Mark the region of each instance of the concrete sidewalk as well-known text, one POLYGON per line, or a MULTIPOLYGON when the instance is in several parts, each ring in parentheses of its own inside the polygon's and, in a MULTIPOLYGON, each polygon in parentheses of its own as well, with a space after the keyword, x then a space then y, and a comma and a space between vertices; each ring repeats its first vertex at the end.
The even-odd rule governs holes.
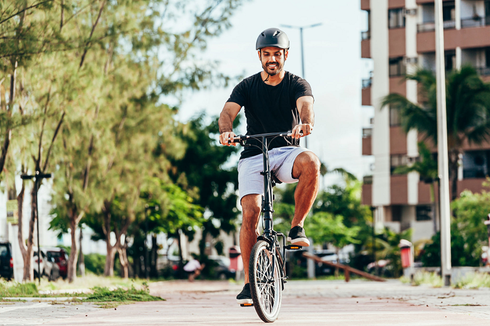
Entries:
MULTIPOLYGON (((347 283, 340 281, 291 281, 286 284, 280 318, 274 323, 280 325, 364 325, 470 325, 474 326, 490 324, 490 290, 472 290, 434 289, 422 286, 414 287, 395 281, 381 283, 356 280, 347 283)), ((161 296, 168 300, 163 302, 148 302, 120 306, 116 309, 99 309, 90 304, 74 305, 68 303, 52 305, 45 303, 30 302, 11 305, 0 305, 0 325, 33 325, 37 324, 56 325, 259 325, 264 324, 258 317, 254 308, 240 308, 235 301, 235 297, 243 285, 226 282, 198 281, 191 283, 185 281, 155 282, 150 285, 151 294, 161 296)))

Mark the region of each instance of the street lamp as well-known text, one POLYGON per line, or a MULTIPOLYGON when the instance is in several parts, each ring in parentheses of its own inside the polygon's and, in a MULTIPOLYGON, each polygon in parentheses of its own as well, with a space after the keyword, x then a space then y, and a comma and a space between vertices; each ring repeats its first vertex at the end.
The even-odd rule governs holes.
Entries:
POLYGON ((41 257, 40 252, 40 248, 39 225, 38 202, 38 190, 40 186, 42 179, 47 178, 51 178, 51 174, 49 173, 41 173, 40 171, 36 171, 36 175, 29 175, 25 174, 21 175, 21 179, 28 180, 35 178, 34 179, 34 184, 36 196, 35 211, 37 227, 37 234, 38 262, 38 281, 40 285, 41 283, 41 274, 40 263, 41 257))
MULTIPOLYGON (((295 28, 300 30, 300 38, 301 56, 302 77, 303 78, 305 78, 304 59, 303 40, 303 29, 317 27, 322 25, 322 23, 311 24, 313 25, 303 26, 296 26, 286 25, 282 25, 282 27, 289 28, 295 28)), ((308 145, 307 138, 305 138, 305 147, 308 148, 308 145)))
POLYGON ((148 227, 148 215, 147 211, 149 210, 153 210, 158 211, 160 206, 156 205, 150 205, 146 204, 144 212, 145 212, 145 239, 144 243, 145 253, 145 273, 146 279, 149 279, 149 266, 148 247, 147 243, 148 227))
POLYGON ((437 114, 438 172, 440 180, 440 200, 439 198, 441 224, 440 228, 441 246, 441 275, 445 286, 450 286, 451 282, 451 250, 450 217, 449 179, 448 162, 448 151, 447 132, 445 75, 443 13, 443 8, 442 0, 435 0, 435 19, 436 63, 436 80, 437 114))

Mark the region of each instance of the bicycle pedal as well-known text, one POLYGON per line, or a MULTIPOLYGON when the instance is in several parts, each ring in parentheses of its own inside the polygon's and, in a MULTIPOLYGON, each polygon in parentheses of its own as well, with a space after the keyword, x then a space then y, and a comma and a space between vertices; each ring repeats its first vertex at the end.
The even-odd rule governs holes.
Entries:
POLYGON ((287 250, 298 250, 302 249, 302 246, 294 245, 288 245, 284 248, 287 250))
POLYGON ((247 303, 245 304, 240 304, 241 307, 251 307, 254 305, 252 304, 247 303))

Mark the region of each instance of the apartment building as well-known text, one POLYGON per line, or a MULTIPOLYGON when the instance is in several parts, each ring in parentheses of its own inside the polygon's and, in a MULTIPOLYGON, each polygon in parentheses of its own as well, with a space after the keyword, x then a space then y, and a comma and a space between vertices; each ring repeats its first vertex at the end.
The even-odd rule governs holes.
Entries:
MULTIPOLYGON (((405 135, 400 126, 400 119, 396 111, 386 108, 380 109, 381 99, 389 93, 400 93, 413 102, 417 102, 417 84, 413 81, 404 81, 403 75, 415 71, 420 67, 435 70, 435 31, 434 0, 361 0, 361 9, 367 11, 369 28, 361 34, 361 57, 373 60, 373 72, 371 78, 362 81, 362 105, 374 107, 374 117, 371 125, 363 129, 362 149, 363 155, 374 155, 375 161, 372 176, 365 177, 362 195, 363 204, 375 207, 376 222, 390 227, 399 232, 411 227, 414 231, 413 240, 429 238, 434 234, 432 207, 430 200, 429 185, 421 181, 417 173, 396 176, 393 172, 397 166, 406 165, 418 157, 417 143, 419 139, 416 130, 405 135)), ((445 65, 447 70, 458 69, 463 65, 470 64, 475 67, 483 79, 490 80, 490 0, 456 0, 443 2, 444 37, 445 43, 445 65)), ((479 146, 465 146, 459 173, 458 192, 468 189, 474 192, 482 191, 482 183, 490 172, 490 143, 479 146)))

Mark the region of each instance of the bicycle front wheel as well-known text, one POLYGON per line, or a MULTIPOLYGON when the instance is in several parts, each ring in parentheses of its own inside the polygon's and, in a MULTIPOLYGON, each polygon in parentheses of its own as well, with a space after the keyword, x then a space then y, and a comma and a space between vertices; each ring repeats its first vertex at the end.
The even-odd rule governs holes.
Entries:
POLYGON ((270 250, 267 242, 263 240, 259 240, 254 246, 251 253, 249 267, 249 274, 251 293, 255 309, 259 317, 265 322, 273 322, 278 318, 282 300, 282 286, 281 273, 279 269, 278 260, 270 250))

